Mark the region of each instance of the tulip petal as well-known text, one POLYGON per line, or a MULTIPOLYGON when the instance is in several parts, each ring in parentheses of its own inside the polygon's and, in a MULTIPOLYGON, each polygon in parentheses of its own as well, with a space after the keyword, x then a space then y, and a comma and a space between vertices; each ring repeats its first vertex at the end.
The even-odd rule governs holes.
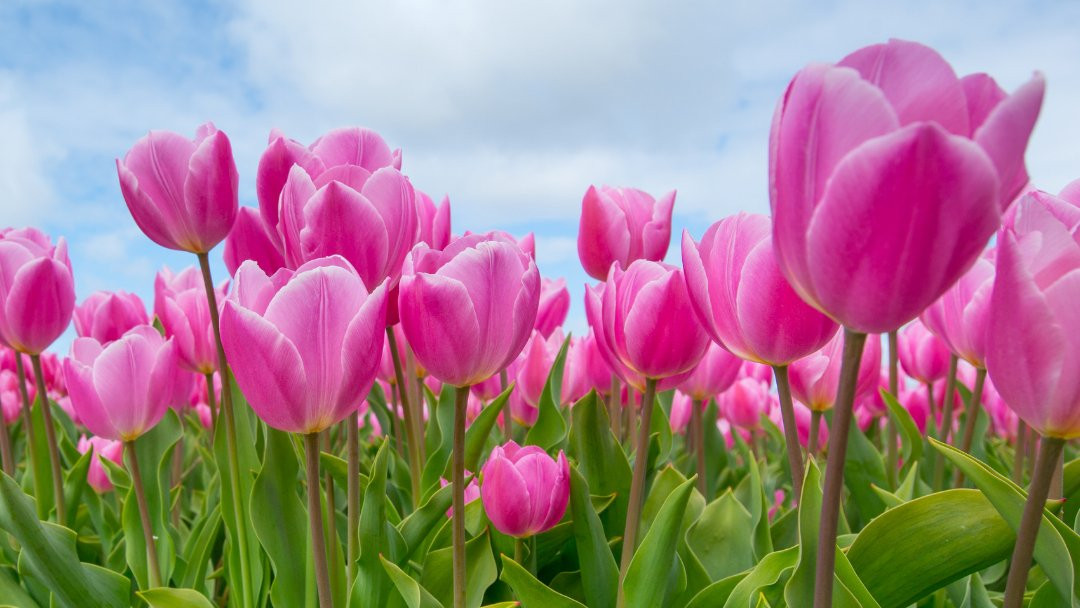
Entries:
MULTIPOLYGON (((1080 368, 1080 349, 1072 348, 1064 348, 1060 371, 1053 386, 1053 395, 1046 408, 1049 415, 1048 428, 1056 435, 1080 436, 1080 375, 1071 372, 1080 368)), ((1055 321, 1062 331, 1061 335, 1073 339, 1080 335, 1080 308, 1076 305, 1080 295, 1080 268, 1072 270, 1043 291, 1043 297, 1055 321)))
POLYGON ((73 359, 65 359, 63 363, 64 377, 71 399, 72 404, 82 423, 95 435, 111 439, 120 439, 120 434, 113 425, 109 413, 105 408, 94 386, 92 367, 73 359))
POLYGON ((4 305, 4 323, 8 326, 9 338, 16 349, 31 354, 41 353, 61 335, 70 323, 75 303, 74 285, 70 270, 60 262, 49 258, 38 258, 22 266, 15 275, 4 305))
POLYGON ((269 145, 260 158, 256 175, 256 189, 260 213, 266 225, 273 227, 278 225, 280 197, 292 168, 297 165, 310 176, 317 176, 326 170, 322 162, 304 146, 283 136, 273 137, 269 145))
POLYGON ((347 327, 343 341, 341 356, 342 376, 344 380, 339 398, 346 402, 351 401, 357 406, 364 399, 374 380, 380 365, 385 338, 387 294, 386 283, 377 286, 372 293, 368 295, 347 327))
POLYGON ((395 169, 387 167, 375 171, 363 188, 362 193, 377 211, 385 226, 386 252, 383 265, 379 269, 378 282, 387 277, 391 278, 391 285, 396 284, 404 258, 418 240, 419 230, 415 192, 408 179, 395 169))
POLYGON ((197 248, 196 253, 206 253, 227 236, 235 221, 238 208, 238 193, 239 181, 230 141, 223 131, 215 131, 201 142, 190 157, 189 168, 184 184, 185 214, 194 225, 195 231, 190 236, 197 248))
POLYGON ((627 217, 623 211, 608 197, 591 185, 583 198, 578 238, 578 251, 583 267, 589 275, 598 280, 605 280, 611 265, 617 261, 627 265, 631 247, 631 235, 627 217))
POLYGON ((93 386, 102 403, 107 405, 111 422, 122 440, 132 440, 146 430, 143 424, 147 397, 151 389, 149 372, 155 360, 155 350, 143 336, 130 334, 106 347, 95 361, 92 372, 93 386))
POLYGON ((468 289, 460 281, 439 275, 418 274, 403 277, 400 290, 398 307, 402 326, 418 359, 428 371, 438 379, 456 386, 467 386, 480 381, 494 372, 478 377, 472 377, 475 367, 472 363, 480 354, 479 350, 484 343, 480 339, 480 326, 468 289))
POLYGON ((997 105, 975 132, 974 139, 987 153, 993 162, 998 172, 1001 186, 1000 203, 1002 209, 1009 205, 1027 184, 1029 180, 1024 163, 1024 153, 1040 111, 1045 90, 1045 79, 1038 72, 1034 77, 997 105))
POLYGON ((393 153, 380 135, 374 131, 364 128, 353 127, 336 129, 320 137, 312 146, 312 152, 320 158, 327 168, 339 165, 356 165, 372 171, 381 167, 391 166, 394 162, 393 153))
POLYGON ((336 254, 349 260, 366 284, 374 288, 384 277, 388 244, 386 226, 382 218, 369 200, 360 193, 337 181, 332 181, 313 195, 304 206, 304 227, 300 234, 304 261, 336 254))
POLYGON ((311 178, 302 167, 295 165, 290 169, 288 177, 281 192, 276 230, 282 241, 282 249, 287 265, 293 269, 305 262, 301 236, 301 232, 305 225, 305 206, 310 198, 316 193, 316 188, 311 178))
POLYGON ((499 457, 492 457, 483 469, 483 483, 481 487, 481 496, 485 511, 492 523, 500 532, 512 536, 522 536, 528 533, 531 520, 531 514, 528 484, 525 478, 509 460, 499 457))

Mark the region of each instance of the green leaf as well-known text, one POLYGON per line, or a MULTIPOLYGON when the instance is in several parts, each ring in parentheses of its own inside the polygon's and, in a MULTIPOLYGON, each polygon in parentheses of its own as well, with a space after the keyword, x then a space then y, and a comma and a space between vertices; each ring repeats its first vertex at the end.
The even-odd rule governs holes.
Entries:
POLYGON ((693 486, 693 480, 687 480, 669 495, 659 513, 635 552, 626 573, 623 588, 627 606, 633 608, 643 608, 661 605, 665 595, 665 585, 657 584, 657 578, 665 575, 671 570, 678 541, 678 535, 693 486))
POLYGON ((821 475, 814 458, 809 458, 806 464, 805 475, 798 510, 799 543, 797 545, 799 552, 798 562, 784 590, 784 598, 789 606, 811 606, 814 601, 814 594, 816 563, 818 548, 818 529, 821 517, 822 502, 821 475))
POLYGON ((443 608, 443 605, 415 580, 393 563, 380 556, 380 560, 385 570, 409 608, 443 608))
POLYGON ((952 582, 1008 558, 1016 536, 987 499, 978 490, 956 489, 936 493, 910 501, 887 511, 871 522, 860 532, 847 552, 847 557, 856 573, 883 608, 903 608, 952 582))
POLYGON ((581 580, 585 598, 591 608, 609 608, 614 606, 618 587, 618 567, 604 533, 600 519, 592 503, 588 484, 575 467, 571 467, 571 484, 570 503, 573 530, 581 572, 581 580))
MULTIPOLYGON (((706 460, 705 474, 706 488, 706 498, 716 496, 717 486, 717 481, 721 471, 725 470, 728 465, 728 458, 725 440, 715 424, 706 424, 704 429, 706 460)), ((718 420, 717 405, 715 399, 710 401, 704 413, 703 420, 718 420)))
POLYGON ((195 522, 187 538, 183 551, 182 557, 174 574, 174 578, 181 587, 192 588, 197 584, 204 583, 211 552, 222 527, 221 515, 219 506, 215 505, 210 512, 195 522))
POLYGON ((93 457, 93 450, 89 450, 84 454, 82 454, 66 473, 63 489, 65 504, 67 508, 68 518, 74 520, 83 495, 88 485, 87 478, 87 473, 93 457))
POLYGON ((33 446, 37 450, 32 450, 31 443, 28 439, 25 443, 27 457, 26 461, 30 474, 23 476, 24 488, 35 497, 38 519, 46 520, 55 507, 55 494, 53 489, 50 462, 50 456, 46 435, 41 396, 39 395, 34 401, 31 411, 32 434, 34 439, 33 446))
MULTIPOLYGON (((965 597, 960 608, 996 608, 991 599, 980 576, 976 573, 971 575, 968 579, 965 597)), ((1050 589, 1049 595, 1056 601, 1057 595, 1054 590, 1050 589)))
POLYGON ((864 524, 883 512, 886 506, 881 498, 871 488, 872 484, 882 488, 890 487, 886 474, 882 456, 852 420, 852 426, 849 432, 847 453, 844 466, 844 482, 850 493, 852 499, 843 508, 850 516, 853 506, 859 517, 857 519, 864 524))
MULTIPOLYGON (((724 604, 724 608, 750 608, 757 599, 761 589, 771 586, 779 582, 784 574, 796 565, 798 558, 798 547, 792 547, 787 549, 771 553, 763 559, 735 585, 724 604)), ((698 603, 695 598, 694 604, 698 603)))
POLYGON ((589 485, 592 492, 601 495, 615 495, 615 502, 600 516, 608 539, 624 532, 632 470, 624 452, 611 430, 605 408, 600 404, 595 390, 591 392, 571 407, 572 421, 569 437, 568 453, 577 463, 578 469, 589 485))
POLYGON ((216 608, 203 594, 191 589, 154 588, 137 593, 137 595, 148 603, 151 608, 216 608))
POLYGON ((440 488, 425 502, 402 521, 398 529, 406 545, 404 559, 414 558, 424 540, 438 524, 443 523, 447 520, 446 514, 452 503, 452 485, 449 484, 440 488))
POLYGON ((250 504, 259 506, 251 511, 252 522, 257 538, 270 560, 274 573, 274 579, 270 589, 270 600, 277 606, 314 606, 316 601, 313 568, 309 538, 309 526, 306 506, 297 493, 299 472, 299 464, 293 442, 288 433, 267 427, 265 438, 263 466, 253 483, 250 504))
POLYGON ((438 484, 439 480, 444 474, 449 463, 452 450, 452 434, 454 413, 455 387, 448 384, 443 386, 440 396, 435 406, 434 415, 430 417, 427 429, 427 448, 428 458, 421 475, 421 493, 426 496, 428 490, 438 484))
POLYGON ((513 389, 513 384, 511 384, 489 404, 483 408, 466 430, 465 449, 465 469, 473 472, 477 471, 478 464, 491 431, 495 426, 499 414, 504 408, 513 389))
POLYGON ((393 559, 385 514, 387 473, 387 453, 389 449, 389 441, 384 440, 379 448, 371 468, 371 477, 364 491, 359 525, 360 545, 360 555, 356 579, 352 583, 350 605, 367 606, 382 606, 386 604, 392 582, 381 564, 380 555, 388 555, 393 559))
POLYGON ((707 505, 698 521, 688 530, 687 541, 694 553, 699 559, 713 581, 717 581, 746 570, 754 566, 752 533, 753 529, 753 520, 751 515, 735 497, 732 491, 728 490, 717 499, 707 505))
POLYGON ((884 389, 878 389, 889 411, 890 415, 901 431, 903 436, 902 449, 904 468, 908 469, 920 460, 923 450, 923 437, 909 412, 897 401, 896 397, 884 389))
MULTIPOLYGON (((466 607, 477 608, 481 605, 485 591, 497 578, 496 566, 491 548, 491 542, 489 533, 486 528, 483 533, 466 542, 466 607)), ((453 569, 452 546, 430 552, 425 559, 420 584, 445 605, 449 606, 453 604, 453 588, 452 573, 453 569)))
POLYGON ((650 437, 656 436, 659 449, 656 459, 656 463, 661 463, 667 460, 670 454, 673 440, 673 436, 668 416, 661 402, 666 401, 669 405, 674 391, 668 391, 657 395, 653 405, 653 411, 650 421, 650 437))
MULTIPOLYGON (((162 583, 170 580, 176 554, 169 522, 169 496, 170 464, 174 446, 181 436, 179 417, 170 408, 158 424, 135 441, 135 447, 157 551, 162 583)), ((150 588, 147 558, 147 544, 144 536, 134 484, 129 489, 123 505, 122 516, 127 562, 140 588, 145 589, 150 588)), ((131 470, 131 454, 125 445, 124 458, 127 468, 131 470)))
POLYGON ((522 608, 587 608, 584 605, 551 589, 539 581, 521 566, 507 556, 502 555, 502 572, 499 578, 511 587, 515 595, 521 602, 522 608))
POLYGON ((39 608, 39 606, 27 592, 20 586, 16 576, 7 566, 0 569, 0 601, 4 602, 3 606, 11 606, 15 608, 39 608))
POLYGON ((540 398, 538 405, 538 416, 536 421, 526 434, 525 444, 539 446, 545 450, 549 450, 560 444, 566 436, 567 428, 561 405, 561 388, 566 355, 570 341, 569 334, 564 341, 554 361, 540 398))

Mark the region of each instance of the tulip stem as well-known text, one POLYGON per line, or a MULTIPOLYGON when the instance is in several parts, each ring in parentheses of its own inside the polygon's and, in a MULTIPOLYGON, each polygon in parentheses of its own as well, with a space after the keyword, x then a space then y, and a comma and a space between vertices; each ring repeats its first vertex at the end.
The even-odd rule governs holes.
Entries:
POLYGON ((819 449, 820 424, 823 416, 823 412, 815 409, 811 411, 811 416, 808 441, 808 448, 807 450, 808 456, 816 456, 819 449))
POLYGON ((38 484, 38 477, 35 473, 41 464, 38 460, 37 438, 34 429, 32 414, 32 405, 26 385, 25 367, 23 361, 23 355, 16 351, 15 357, 18 384, 23 404, 24 430, 23 431, 27 438, 29 451, 29 465, 28 472, 31 476, 34 486, 34 494, 39 498, 36 502, 38 509, 38 515, 40 519, 45 519, 48 514, 41 511, 47 505, 46 501, 40 499, 43 490, 38 484))
MULTIPOLYGON (((185 430, 184 418, 180 416, 181 432, 174 449, 171 472, 171 487, 178 488, 178 492, 182 493, 183 479, 183 463, 184 449, 183 444, 186 428, 185 430)), ((179 530, 181 519, 181 501, 178 497, 171 510, 172 525, 179 530)))
MULTIPOLYGON (((622 544, 619 579, 618 604, 621 607, 625 605, 625 597, 623 593, 623 582, 635 550, 640 520, 646 477, 650 425, 656 391, 656 379, 647 378, 642 403, 641 422, 637 435, 635 458, 624 534, 622 544)), ((633 401, 631 394, 630 406, 632 409, 633 401)))
MULTIPOLYGON (((2 471, 9 476, 14 477, 15 471, 15 467, 8 428, 7 423, 2 414, 0 414, 0 463, 2 463, 2 471)), ((16 354, 17 358, 20 355, 16 354)))
POLYGON ((1016 539, 1005 591, 1003 608, 1021 608, 1029 570, 1031 565, 1035 541, 1042 518, 1051 483, 1051 479, 1065 443, 1063 439, 1052 437, 1043 437, 1040 443, 1039 451, 1025 506, 1016 539))
POLYGON ((851 426, 855 392, 862 353, 867 334, 854 332, 845 328, 842 364, 830 435, 819 530, 819 542, 816 568, 814 608, 832 608, 832 603, 837 531, 840 501, 843 489, 843 477, 848 434, 851 426))
MULTIPOLYGON (((955 354, 950 355, 949 367, 946 378, 945 393, 943 400, 942 420, 940 434, 940 441, 948 444, 953 422, 954 400, 957 376, 958 358, 955 354)), ((935 458, 934 471, 932 482, 932 490, 937 491, 941 489, 944 479, 944 471, 945 461, 944 457, 935 458)))
POLYGON ((347 524, 348 540, 347 544, 348 562, 347 585, 351 585, 356 576, 358 566, 359 550, 359 528, 360 506, 359 475, 359 416, 356 410, 348 415, 347 423, 347 464, 348 468, 347 491, 347 524))
MULTIPOLYGON (((976 377, 970 400, 965 417, 965 424, 960 449, 965 452, 970 452, 973 441, 976 423, 979 414, 981 398, 987 373, 985 367, 981 367, 976 369, 976 377)), ((959 468, 955 472, 953 480, 953 488, 959 488, 963 480, 963 475, 959 468)))
MULTIPOLYGON (((896 422, 893 416, 889 415, 886 419, 886 465, 887 479, 891 489, 896 489, 898 482, 897 476, 898 468, 898 452, 897 448, 898 438, 898 430, 896 422)), ((898 334, 896 330, 888 332, 888 359, 889 373, 888 380, 889 392, 894 398, 898 398, 899 383, 898 354, 898 334)))
POLYGON ((47 446, 49 451, 50 465, 55 501, 57 521, 61 526, 65 525, 66 519, 66 506, 64 501, 62 468, 57 443, 45 381, 39 354, 32 354, 31 358, 37 389, 37 396, 41 403, 47 446))
POLYGON ((207 388, 207 403, 211 416, 211 423, 210 432, 211 442, 217 427, 217 420, 218 416, 217 407, 217 398, 214 383, 214 376, 213 372, 209 372, 204 375, 206 380, 207 388))
MULTIPOLYGON (((337 562, 337 551, 332 548, 338 547, 336 496, 334 479, 330 471, 325 471, 327 520, 326 525, 327 544, 331 548, 328 552, 328 569, 340 577, 340 566, 337 562)), ((335 451, 332 444, 332 436, 333 426, 326 428, 321 434, 322 440, 322 451, 332 455, 335 451)))
POLYGON ((147 566, 149 583, 150 588, 160 587, 162 584, 155 539, 150 519, 149 509, 139 467, 136 447, 134 441, 125 441, 124 446, 130 460, 129 464, 134 492, 136 496, 146 547, 148 562, 147 566))
POLYGON ((418 445, 421 438, 416 435, 413 419, 413 415, 422 415, 422 410, 414 414, 412 410, 408 387, 402 365, 398 346, 393 328, 388 326, 386 332, 398 388, 398 397, 401 403, 403 421, 408 445, 408 460, 410 471, 411 490, 413 504, 417 504, 420 499, 421 466, 418 445))
POLYGON ((524 547, 525 541, 521 538, 514 538, 514 561, 518 563, 519 565, 523 565, 525 552, 524 547))
POLYGON ((704 440, 704 430, 702 410, 703 404, 702 400, 698 399, 693 399, 692 404, 691 431, 693 439, 693 448, 696 458, 697 483, 698 489, 707 502, 709 501, 707 489, 705 470, 706 466, 706 458, 704 440))
MULTIPOLYGON (((241 496, 240 485, 240 473, 234 414, 232 407, 231 381, 221 338, 219 314, 209 261, 208 253, 197 253, 201 269, 215 341, 222 392, 221 399, 223 416, 225 420, 225 430, 229 472, 229 481, 232 500, 227 502, 231 505, 236 533, 236 546, 234 550, 239 551, 242 587, 239 591, 242 605, 248 606, 255 604, 250 595, 253 591, 246 520, 241 505, 246 504, 248 496, 241 496)), ((208 386, 209 391, 213 391, 212 376, 208 386)))
POLYGON ((620 385, 618 377, 612 374, 610 394, 608 395, 607 406, 607 412, 612 431, 617 441, 621 436, 622 432, 621 417, 621 413, 619 409, 619 399, 620 385))
MULTIPOLYGON (((510 414, 511 408, 507 407, 503 409, 503 415, 504 423, 503 427, 504 433, 504 442, 508 442, 513 439, 512 424, 512 417, 510 414)), ((508 374, 505 368, 499 372, 501 390, 505 391, 508 385, 508 374)))
POLYGON ((395 382, 390 384, 390 391, 388 407, 389 413, 390 432, 393 439, 395 450, 402 459, 406 459, 407 455, 403 446, 402 435, 403 431, 401 427, 402 421, 398 414, 399 410, 398 388, 395 377, 395 382))
POLYGON ((319 468, 320 448, 320 433, 315 433, 305 434, 306 472, 308 488, 308 509, 312 549, 320 608, 333 607, 333 598, 331 592, 324 537, 321 497, 321 488, 319 468))
POLYGON ((1016 435, 1016 440, 1012 476, 1012 480, 1019 485, 1023 484, 1026 449, 1027 433, 1027 424, 1022 420, 1018 420, 1016 435))
MULTIPOLYGON (((775 365, 773 369, 776 381, 785 438, 786 448, 794 493, 795 497, 801 497, 804 472, 802 455, 790 386, 787 366, 775 365)), ((813 432, 810 437, 814 437, 813 432)))
POLYGON ((454 608, 465 608, 466 600, 465 507, 464 493, 465 487, 464 471, 465 465, 465 421, 470 387, 464 386, 456 388, 454 411, 452 454, 452 500, 453 514, 452 518, 453 602, 454 608))
MULTIPOLYGON (((633 389, 628 389, 626 409, 628 418, 625 431, 630 442, 632 450, 636 451, 641 447, 638 441, 638 436, 637 432, 639 414, 638 408, 635 404, 635 395, 633 389)), ((643 410, 640 415, 644 415, 643 410)))

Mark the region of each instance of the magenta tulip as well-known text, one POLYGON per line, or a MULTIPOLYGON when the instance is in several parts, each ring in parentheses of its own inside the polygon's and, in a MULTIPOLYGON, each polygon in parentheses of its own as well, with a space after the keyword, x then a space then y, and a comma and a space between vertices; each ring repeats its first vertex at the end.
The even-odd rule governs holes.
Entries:
MULTIPOLYGON (((792 363, 789 369, 792 392, 795 398, 814 411, 824 411, 834 407, 841 368, 843 345, 843 335, 839 333, 818 352, 792 363)), ((875 389, 879 381, 881 361, 881 350, 880 335, 870 335, 866 341, 860 365, 856 387, 856 396, 875 389)))
MULTIPOLYGON (((8 369, 0 369, 0 406, 5 424, 11 424, 16 421, 21 411, 23 404, 17 375, 15 371, 8 369)), ((36 397, 36 390, 33 383, 28 383, 26 387, 31 403, 36 397)))
POLYGON ((747 360, 743 362, 740 372, 740 377, 751 377, 756 379, 765 384, 767 386, 771 388, 774 374, 771 366, 747 360))
POLYGON ((670 242, 671 222, 675 191, 671 191, 657 200, 645 192, 631 188, 600 187, 590 186, 583 199, 578 238, 578 253, 583 267, 588 274, 598 280, 606 280, 613 264, 618 262, 622 268, 627 268, 636 260, 660 261, 664 258, 670 242))
POLYGON ((84 425, 94 434, 111 440, 133 441, 158 423, 170 405, 187 397, 186 391, 181 394, 183 382, 172 338, 166 341, 151 325, 140 325, 130 330, 119 339, 106 345, 87 337, 77 338, 72 344, 70 357, 64 361, 63 368, 73 407, 84 425))
POLYGON ((932 303, 974 262, 999 223, 1000 213, 1027 182, 1023 155, 1042 102, 1045 81, 1038 74, 1012 95, 1006 95, 988 75, 974 74, 959 80, 947 62, 930 48, 911 42, 893 40, 859 49, 836 65, 814 64, 800 71, 789 85, 775 112, 770 138, 770 195, 774 221, 774 244, 779 265, 797 292, 806 300, 856 333, 878 333, 896 330, 932 303))
POLYGON ((1028 194, 1019 203, 1013 228, 1004 228, 1000 236, 986 340, 986 365, 989 375, 1001 396, 1026 423, 1044 436, 1067 439, 1080 435, 1080 322, 1075 313, 1080 297, 1080 239, 1077 235, 1077 223, 1061 221, 1072 216, 1075 209, 1067 202, 1046 193, 1037 191, 1028 194))
POLYGON ((990 299, 994 276, 994 265, 991 258, 983 256, 951 287, 922 313, 920 318, 925 326, 942 340, 952 353, 977 367, 984 367, 986 330, 990 312, 990 299))
POLYGON ((116 340, 133 327, 150 323, 145 306, 140 298, 135 294, 122 291, 112 292, 100 291, 92 294, 74 309, 73 319, 76 332, 79 337, 91 337, 102 343, 106 343, 116 340))
POLYGON ((242 262, 248 260, 254 260, 266 273, 271 274, 285 266, 285 260, 278 244, 280 238, 276 233, 276 228, 266 224, 258 210, 250 207, 240 207, 235 223, 225 240, 223 255, 226 267, 230 275, 234 275, 242 262))
POLYGON ((361 278, 344 258, 338 256, 310 261, 293 272, 283 268, 270 278, 251 260, 242 264, 236 275, 236 288, 225 303, 222 315, 222 341, 238 385, 257 415, 274 429, 305 434, 317 433, 340 421, 359 407, 374 382, 379 365, 385 328, 386 284, 379 285, 369 294, 361 278))
POLYGON ((728 389, 737 379, 742 368, 742 360, 737 357, 727 350, 715 343, 711 343, 703 357, 691 373, 683 378, 679 384, 679 390, 697 401, 704 401, 712 398, 728 389))
POLYGON ((570 298, 565 279, 561 278, 554 280, 543 278, 541 282, 541 289, 538 310, 535 327, 545 338, 551 336, 556 329, 562 326, 566 319, 570 304, 570 298))
POLYGON ((672 432, 681 434, 685 433, 693 415, 693 409, 695 406, 695 400, 688 395, 678 390, 673 393, 669 421, 672 432))
MULTIPOLYGON (((481 489, 475 476, 464 489, 464 501, 466 505, 476 500, 481 498, 481 489)), ((450 483, 444 478, 440 478, 439 483, 441 487, 446 487, 450 483)), ((450 519, 453 515, 452 508, 446 511, 446 516, 450 519)), ((467 470, 463 473, 467 477, 473 473, 467 470)))
POLYGON ((229 138, 210 123, 198 127, 194 141, 170 131, 152 131, 138 141, 116 165, 123 197, 136 224, 152 241, 166 248, 199 254, 208 252, 228 235, 237 215, 239 179, 229 138))
POLYGON ((539 274, 534 261, 518 246, 489 235, 471 235, 455 240, 441 252, 419 244, 406 261, 400 285, 399 306, 402 327, 418 361, 432 375, 443 382, 459 387, 472 385, 495 375, 517 357, 527 341, 534 326, 540 291, 539 274))
MULTIPOLYGON (((590 372, 591 356, 588 338, 572 337, 568 346, 563 373, 563 381, 561 389, 561 402, 569 404, 573 404, 590 392, 594 387, 590 372)), ((607 376, 607 389, 610 390, 610 371, 607 376)))
MULTIPOLYGON (((154 310, 168 337, 173 338, 180 363, 185 369, 202 374, 212 373, 218 369, 215 340, 206 293, 198 269, 190 267, 175 276, 167 267, 160 271, 155 279, 155 295, 154 310)), ((219 289, 218 298, 223 295, 219 289)))
POLYGON ((431 198, 423 192, 416 190, 416 198, 419 226, 419 242, 423 242, 433 249, 443 249, 448 245, 451 239, 451 211, 449 198, 445 196, 437 208, 431 198))
POLYGON ((482 470, 481 496, 485 512, 494 527, 504 534, 518 538, 524 538, 549 530, 562 519, 569 501, 570 485, 569 465, 562 450, 555 460, 537 446, 520 446, 511 441, 493 449, 482 470))
POLYGON ((40 354, 62 334, 71 321, 75 300, 73 277, 65 240, 61 237, 54 247, 47 236, 34 228, 14 229, 0 230, 0 343, 23 353, 34 355, 40 354))
POLYGON ((744 378, 737 381, 727 390, 718 396, 717 401, 719 412, 734 426, 742 429, 751 430, 759 429, 761 416, 768 414, 771 402, 768 390, 763 384, 751 378, 744 378))
POLYGON ((933 383, 945 377, 948 371, 950 353, 948 346, 937 336, 933 333, 920 321, 916 320, 899 332, 899 341, 898 350, 899 360, 904 370, 908 375, 922 383, 933 383))
POLYGON ((84 454, 92 450, 93 452, 87 474, 87 482, 96 492, 101 493, 111 491, 114 487, 106 472, 105 468, 100 459, 105 458, 122 467, 123 463, 123 442, 95 436, 87 438, 84 434, 77 443, 77 449, 80 454, 84 454))
POLYGON ((514 365, 516 383, 515 390, 530 406, 537 407, 552 367, 564 340, 561 331, 556 331, 547 339, 538 331, 534 330, 514 365))
POLYGON ((700 320, 713 339, 741 358, 771 365, 782 366, 819 350, 837 331, 836 323, 804 302, 790 285, 777 264, 771 238, 771 222, 765 215, 741 213, 713 224, 706 232, 699 244, 695 244, 686 231, 683 235, 682 249, 687 285, 700 320))

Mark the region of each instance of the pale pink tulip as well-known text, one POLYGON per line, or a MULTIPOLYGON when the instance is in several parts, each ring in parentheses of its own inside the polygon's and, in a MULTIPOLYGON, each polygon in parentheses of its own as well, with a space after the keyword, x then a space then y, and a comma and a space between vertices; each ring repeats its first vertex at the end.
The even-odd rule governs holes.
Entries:
POLYGON ((561 278, 554 280, 543 278, 541 282, 541 290, 535 327, 545 338, 550 336, 563 325, 569 310, 570 298, 565 279, 561 278))
POLYGON ((627 268, 636 260, 661 261, 665 256, 670 240, 672 211, 676 192, 671 191, 657 200, 645 192, 631 188, 600 187, 590 186, 583 199, 578 238, 578 254, 586 273, 598 280, 606 280, 612 267, 617 261, 622 268, 627 268))
MULTIPOLYGON (((789 370, 791 388, 793 396, 812 410, 824 411, 833 407, 836 397, 840 371, 843 347, 843 333, 838 333, 820 351, 791 364, 789 370)), ((859 370, 856 391, 857 396, 875 388, 878 384, 881 364, 881 341, 879 335, 869 335, 866 341, 859 370)))
POLYGON ((13 229, 0 230, 0 343, 26 354, 40 354, 60 336, 70 323, 75 303, 73 276, 65 239, 60 238, 54 246, 45 234, 33 228, 13 229))
POLYGON ((134 326, 150 323, 145 306, 140 298, 135 294, 122 291, 112 292, 100 291, 92 294, 74 309, 73 318, 76 334, 81 337, 92 337, 104 344, 117 339, 134 326))
POLYGON ((899 332, 898 354, 900 363, 907 374, 922 383, 935 382, 945 377, 948 371, 949 361, 949 347, 921 322, 921 321, 915 320, 899 332))

